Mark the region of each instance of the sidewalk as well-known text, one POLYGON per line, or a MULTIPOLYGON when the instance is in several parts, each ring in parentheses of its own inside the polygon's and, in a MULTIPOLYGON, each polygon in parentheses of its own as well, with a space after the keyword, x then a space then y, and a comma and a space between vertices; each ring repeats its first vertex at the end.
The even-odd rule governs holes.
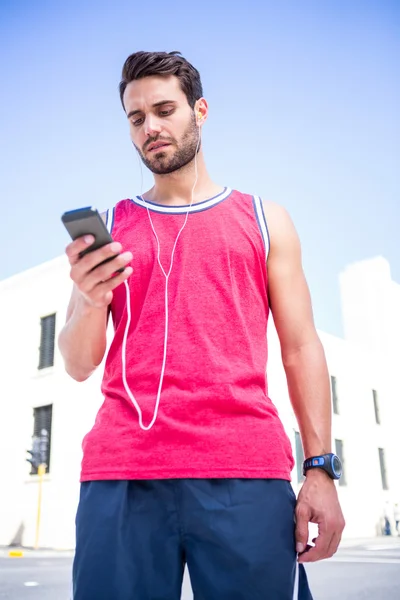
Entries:
POLYGON ((351 538, 342 540, 340 544, 339 549, 349 548, 363 546, 377 546, 375 547, 384 546, 392 546, 395 548, 400 548, 400 536, 379 536, 371 538, 351 538))
POLYGON ((53 558, 57 557, 72 558, 74 555, 75 551, 71 549, 61 549, 41 548, 37 550, 32 548, 16 547, 4 547, 3 545, 0 549, 0 558, 47 558, 53 558), (14 556, 9 556, 11 552, 14 556))
MULTIPOLYGON (((8 547, 0 546, 0 558, 5 558, 10 557, 10 552, 17 554, 22 553, 22 556, 15 556, 11 558, 55 558, 60 557, 69 558, 73 558, 75 551, 72 549, 61 549, 43 548, 36 550, 32 548, 16 547, 8 547)), ((351 538, 342 540, 340 544, 339 550, 344 549, 360 547, 376 547, 377 549, 381 546, 387 547, 400 548, 400 536, 378 536, 380 537, 366 538, 351 538)))

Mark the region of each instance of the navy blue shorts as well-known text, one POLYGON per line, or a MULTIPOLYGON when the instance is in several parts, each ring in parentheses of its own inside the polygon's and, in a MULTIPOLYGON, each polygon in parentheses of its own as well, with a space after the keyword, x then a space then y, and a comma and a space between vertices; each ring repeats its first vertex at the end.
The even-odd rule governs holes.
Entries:
POLYGON ((294 511, 296 499, 290 483, 284 480, 252 479, 178 479, 174 480, 96 481, 82 483, 76 522, 77 542, 73 571, 73 600, 180 600, 184 568, 187 563, 195 600, 312 600, 303 565, 297 565, 294 535, 294 511))

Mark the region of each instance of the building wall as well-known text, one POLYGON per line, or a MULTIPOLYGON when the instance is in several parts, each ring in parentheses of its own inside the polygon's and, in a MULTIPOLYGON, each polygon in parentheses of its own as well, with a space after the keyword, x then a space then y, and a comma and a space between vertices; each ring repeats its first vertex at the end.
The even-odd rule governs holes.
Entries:
MULTIPOLYGON (((381 530, 381 523, 385 504, 389 503, 391 512, 394 502, 400 501, 400 471, 396 463, 400 454, 398 396, 394 381, 390 379, 390 370, 363 347, 318 331, 324 347, 330 374, 337 378, 337 391, 339 403, 339 415, 332 414, 332 440, 338 439, 343 441, 346 486, 336 484, 346 521, 345 537, 368 537, 377 535, 381 530), (385 450, 389 490, 385 491, 382 486, 378 447, 385 450), (376 424, 372 389, 378 392, 381 421, 380 425, 376 424)), ((271 351, 268 369, 270 396, 277 406, 292 444, 293 452, 296 457, 294 431, 300 431, 290 406, 283 367, 280 360, 279 345, 276 333, 272 327, 269 336, 271 351)), ((292 473, 292 483, 297 493, 302 487, 297 480, 297 471, 296 466, 292 473)))
MULTIPOLYGON (((2 477, 3 483, 0 504, 0 546, 15 543, 33 546, 35 539, 38 487, 38 477, 30 474, 30 466, 26 461, 26 450, 30 448, 33 429, 33 408, 53 404, 51 459, 50 473, 44 476, 40 544, 44 547, 74 548, 74 519, 79 496, 79 479, 82 439, 93 423, 102 399, 100 389, 102 365, 87 382, 77 383, 65 374, 61 356, 56 349, 54 367, 38 371, 40 328, 40 318, 56 312, 56 338, 63 325, 71 288, 67 260, 62 257, 0 282, 0 372, 2 383, 0 402, 0 450, 3 461, 2 477)), ((346 537, 371 536, 378 532, 385 502, 400 501, 400 471, 396 463, 400 454, 399 417, 399 399, 395 379, 394 358, 384 343, 384 335, 375 323, 374 339, 381 339, 379 351, 366 342, 364 331, 365 321, 351 328, 351 318, 368 318, 372 310, 361 307, 358 314, 355 307, 360 305, 360 294, 370 288, 362 280, 370 277, 368 265, 355 265, 357 286, 348 269, 341 281, 347 329, 351 332, 352 342, 319 332, 325 349, 330 373, 336 377, 339 401, 339 415, 333 415, 333 437, 343 440, 347 486, 337 486, 347 523, 346 537), (389 490, 382 490, 378 447, 385 448, 389 490), (372 389, 378 390, 382 425, 376 425, 372 389)), ((271 320, 269 335, 270 352, 268 371, 270 396, 277 406, 295 452, 295 433, 298 429, 290 404, 277 336, 271 320)), ((393 284, 394 295, 387 302, 387 311, 399 309, 398 284, 393 284)), ((293 486, 297 492, 301 488, 295 467, 293 474, 293 486)), ((377 267, 373 261, 372 272, 377 267)))
MULTIPOLYGON (((392 518, 393 502, 400 502, 400 470, 397 465, 400 454, 400 394, 397 375, 400 353, 400 285, 392 280, 389 262, 382 257, 378 257, 349 265, 339 276, 346 347, 353 349, 351 362, 352 368, 346 367, 346 361, 342 361, 343 379, 347 373, 349 380, 351 372, 358 373, 359 389, 359 401, 352 400, 348 418, 349 438, 354 454, 358 449, 357 438, 362 435, 362 451, 367 453, 371 462, 371 474, 365 473, 365 480, 358 477, 368 499, 372 495, 381 512, 386 508, 392 518), (379 490, 380 473, 377 447, 385 449, 389 490, 383 493, 379 490), (372 388, 378 391, 382 425, 376 425, 373 412, 366 413, 366 409, 371 405, 371 397, 368 391, 372 388), (352 367, 358 363, 357 371, 352 367)), ((360 500, 360 513, 366 513, 366 509, 360 500)))
POLYGON ((345 338, 349 341, 364 345, 381 356, 393 357, 399 354, 400 326, 400 284, 392 281, 390 266, 387 260, 383 256, 349 265, 339 277, 345 338))
POLYGON ((0 400, 0 453, 8 460, 3 460, 2 479, 7 483, 0 502, 0 544, 9 544, 14 540, 32 547, 35 537, 38 490, 38 477, 30 475, 30 465, 26 460, 26 450, 31 447, 31 438, 33 431, 33 408, 49 404, 53 405, 51 457, 51 470, 44 478, 40 543, 45 546, 70 548, 74 546, 74 521, 79 492, 79 476, 82 438, 92 425, 102 399, 100 393, 100 371, 86 382, 79 384, 65 374, 60 354, 56 350, 54 367, 38 371, 40 332, 40 317, 56 313, 56 337, 63 326, 71 287, 67 262, 61 258, 11 278, 0 283, 0 357, 2 388, 0 400))

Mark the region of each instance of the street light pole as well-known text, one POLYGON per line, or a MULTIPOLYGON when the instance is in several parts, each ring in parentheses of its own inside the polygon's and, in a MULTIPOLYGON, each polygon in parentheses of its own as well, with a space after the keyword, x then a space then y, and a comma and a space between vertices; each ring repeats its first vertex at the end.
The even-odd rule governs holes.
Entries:
POLYGON ((38 501, 36 523, 36 528, 34 548, 36 551, 39 546, 39 538, 41 519, 42 498, 43 484, 43 478, 45 474, 48 463, 49 439, 49 435, 47 429, 42 429, 39 437, 34 436, 32 442, 32 450, 28 451, 31 456, 32 457, 27 459, 37 471, 38 477, 38 501))
POLYGON ((46 471, 46 464, 40 464, 38 467, 38 473, 39 479, 38 486, 39 484, 38 493, 38 503, 37 512, 36 527, 36 531, 34 549, 37 550, 39 546, 39 537, 41 517, 42 494, 43 478, 46 471))

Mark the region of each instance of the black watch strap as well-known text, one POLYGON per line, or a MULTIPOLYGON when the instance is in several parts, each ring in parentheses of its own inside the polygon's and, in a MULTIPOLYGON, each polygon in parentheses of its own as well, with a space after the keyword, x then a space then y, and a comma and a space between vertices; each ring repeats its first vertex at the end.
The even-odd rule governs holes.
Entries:
POLYGON ((321 455, 307 458, 303 463, 303 475, 305 475, 308 470, 316 468, 320 468, 324 470, 332 479, 340 479, 342 472, 342 467, 340 459, 336 455, 332 453, 321 455))
POLYGON ((326 455, 320 455, 322 456, 318 456, 307 458, 309 459, 304 460, 303 467, 303 474, 306 474, 305 473, 308 469, 318 467, 323 468, 325 464, 325 456, 328 456, 326 455))

